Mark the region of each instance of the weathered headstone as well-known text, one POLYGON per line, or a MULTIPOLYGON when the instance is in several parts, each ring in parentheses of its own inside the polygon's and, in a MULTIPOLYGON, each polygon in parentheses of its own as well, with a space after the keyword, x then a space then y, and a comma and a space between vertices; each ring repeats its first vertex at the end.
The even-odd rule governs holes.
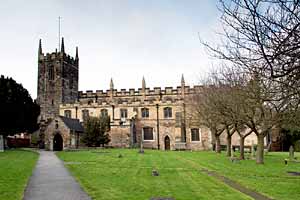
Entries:
POLYGON ((289 156, 290 160, 294 160, 294 147, 291 145, 289 149, 289 156))
POLYGON ((3 135, 0 135, 0 152, 4 152, 4 146, 3 135))
POLYGON ((267 146, 267 150, 266 148, 264 152, 266 156, 267 154, 268 156, 268 154, 271 148, 271 142, 269 142, 267 146))
POLYGON ((152 170, 152 176, 159 176, 159 172, 156 170, 152 170))

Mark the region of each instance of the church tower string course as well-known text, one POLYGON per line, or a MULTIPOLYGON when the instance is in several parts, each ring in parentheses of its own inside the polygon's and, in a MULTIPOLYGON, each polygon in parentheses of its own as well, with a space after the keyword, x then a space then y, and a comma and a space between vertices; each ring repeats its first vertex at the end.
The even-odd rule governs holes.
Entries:
POLYGON ((74 103, 77 101, 78 95, 79 57, 78 54, 78 47, 76 47, 76 53, 75 58, 72 57, 65 52, 64 38, 62 38, 60 50, 59 52, 55 51, 56 52, 48 53, 44 54, 42 50, 42 43, 39 39, 38 60, 38 80, 37 101, 41 108, 40 120, 47 121, 59 115, 59 105, 63 103, 74 103))

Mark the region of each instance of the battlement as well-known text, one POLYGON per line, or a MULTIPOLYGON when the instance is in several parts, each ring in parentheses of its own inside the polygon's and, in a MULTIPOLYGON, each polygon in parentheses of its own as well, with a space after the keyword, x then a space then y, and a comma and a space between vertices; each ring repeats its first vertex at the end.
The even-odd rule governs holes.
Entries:
POLYGON ((39 58, 40 60, 53 61, 59 60, 63 59, 65 62, 75 65, 78 63, 78 60, 75 60, 77 59, 65 53, 61 52, 51 52, 53 53, 40 54, 39 58))
MULTIPOLYGON (((123 89, 117 90, 117 89, 102 91, 104 90, 96 90, 95 92, 91 90, 87 90, 86 92, 80 91, 79 92, 79 98, 96 98, 107 97, 107 98, 112 96, 115 97, 134 97, 143 96, 172 95, 182 95, 182 88, 183 87, 179 86, 176 88, 170 87, 166 87, 162 89, 161 87, 154 87, 153 89, 147 88, 146 87, 144 91, 142 88, 138 88, 137 90, 132 88, 128 89, 123 89)), ((193 87, 187 86, 184 87, 184 94, 189 94, 194 93, 198 90, 203 86, 197 85, 193 87)))
POLYGON ((39 48, 38 53, 39 51, 38 57, 39 61, 55 61, 62 60, 70 64, 77 66, 78 64, 79 59, 78 54, 78 47, 76 47, 76 53, 75 57, 73 57, 65 53, 64 42, 64 38, 62 38, 61 44, 60 49, 61 47, 60 51, 57 51, 57 48, 55 52, 49 53, 44 54, 42 50, 42 47, 41 40, 40 38, 39 44, 39 48))

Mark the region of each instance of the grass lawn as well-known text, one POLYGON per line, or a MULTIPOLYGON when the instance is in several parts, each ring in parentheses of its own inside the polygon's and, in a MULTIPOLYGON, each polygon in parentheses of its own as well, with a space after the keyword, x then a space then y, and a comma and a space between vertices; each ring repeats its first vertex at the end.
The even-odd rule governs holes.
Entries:
POLYGON ((28 180, 31 175, 39 154, 33 152, 22 150, 8 150, 3 153, 0 153, 0 200, 20 200, 23 198, 23 194, 28 180))
MULTIPOLYGON (((265 157, 265 165, 257 165, 254 160, 247 160, 236 163, 232 163, 223 155, 217 155, 211 152, 185 152, 187 153, 178 154, 176 158, 185 160, 196 168, 198 165, 216 171, 220 174, 234 180, 242 185, 272 198, 283 200, 300 199, 300 176, 292 176, 287 174, 287 171, 293 171, 300 172, 300 163, 290 163, 286 166, 284 163, 284 159, 289 157, 287 152, 273 152, 266 156, 265 157)), ((296 153, 295 156, 300 158, 300 153, 296 153)))
MULTIPOLYGON (((152 197, 172 197, 177 200, 200 199, 249 199, 249 198, 225 185, 216 179, 200 171, 201 167, 216 171, 220 174, 237 181, 243 185, 275 199, 299 199, 300 195, 300 177, 294 177, 287 175, 286 171, 300 171, 300 163, 292 163, 287 166, 284 165, 283 159, 287 157, 287 153, 270 153, 266 157, 266 165, 256 165, 254 160, 247 160, 237 163, 233 163, 222 154, 218 155, 212 152, 183 152, 167 151, 169 152, 150 150, 146 151, 144 155, 138 154, 137 150, 119 149, 108 149, 104 150, 71 152, 59 152, 58 156, 67 163, 65 164, 93 199, 113 199, 148 200, 152 197), (152 169, 157 169, 161 175, 157 177, 151 175, 152 169), (124 157, 118 158, 120 152, 124 157)), ((300 153, 295 155, 299 157, 300 153)))

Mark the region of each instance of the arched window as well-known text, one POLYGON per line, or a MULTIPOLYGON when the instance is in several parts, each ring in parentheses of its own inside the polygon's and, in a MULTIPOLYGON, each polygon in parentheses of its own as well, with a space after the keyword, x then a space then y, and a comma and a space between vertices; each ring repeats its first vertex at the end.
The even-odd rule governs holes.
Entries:
POLYGON ((50 65, 48 68, 48 79, 50 80, 54 80, 54 66, 50 65))
POLYGON ((198 128, 194 128, 192 129, 191 130, 191 141, 200 141, 200 136, 199 129, 198 128))
POLYGON ((108 110, 106 109, 101 109, 100 114, 101 117, 105 117, 108 116, 108 110))
POLYGON ((144 138, 142 139, 147 140, 153 140, 154 139, 153 134, 153 128, 151 127, 145 127, 143 128, 143 132, 144 138))
POLYGON ((71 118, 71 110, 65 110, 64 112, 64 116, 68 118, 71 118))
POLYGON ((82 117, 83 121, 84 121, 88 120, 89 116, 89 110, 85 109, 86 110, 82 110, 82 117))
POLYGON ((170 107, 165 107, 164 110, 164 118, 172 118, 172 108, 170 107))
POLYGON ((143 108, 141 109, 142 117, 143 118, 149 118, 149 109, 147 108, 143 108))

